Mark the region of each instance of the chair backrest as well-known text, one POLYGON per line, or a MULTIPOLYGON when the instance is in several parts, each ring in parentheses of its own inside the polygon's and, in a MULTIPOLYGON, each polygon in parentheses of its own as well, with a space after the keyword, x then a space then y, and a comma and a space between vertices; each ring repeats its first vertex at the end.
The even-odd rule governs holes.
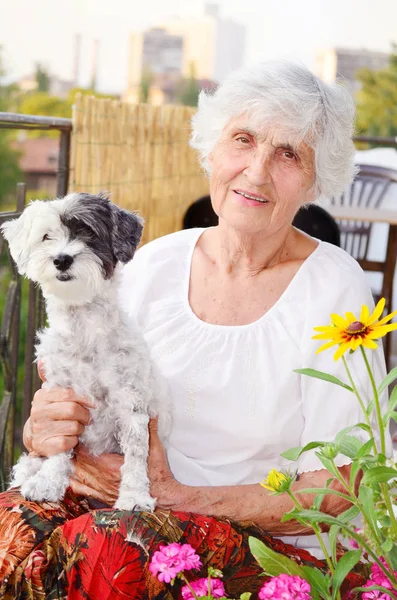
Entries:
POLYGON ((323 241, 339 246, 340 246, 340 233, 338 225, 335 219, 323 208, 316 204, 308 204, 306 205, 302 206, 295 216, 292 224, 299 229, 312 236, 323 241))
MULTIPOLYGON (((372 227, 371 223, 363 221, 354 221, 338 220, 341 233, 341 247, 358 260, 362 268, 367 271, 382 273, 383 277, 381 290, 374 294, 376 302, 380 297, 386 298, 386 312, 392 311, 393 286, 397 255, 397 231, 395 227, 389 228, 386 255, 383 260, 372 260, 368 258, 368 251, 372 227)), ((397 207, 397 170, 371 165, 358 165, 360 170, 353 182, 342 196, 330 199, 333 205, 342 205, 376 209, 383 207, 387 192, 390 191, 392 184, 396 189, 396 209, 397 207)), ((391 336, 387 336, 385 342, 385 354, 388 367, 390 366, 391 350, 391 336)))
POLYGON ((200 198, 190 205, 185 214, 183 220, 183 229, 198 227, 208 227, 218 225, 218 217, 212 207, 210 196, 208 195, 200 198))
MULTIPOLYGON (((397 183, 397 171, 387 168, 369 165, 358 165, 360 170, 353 182, 347 189, 342 196, 331 198, 331 204, 336 205, 354 206, 358 207, 375 209, 381 207, 386 194, 392 183, 397 183)), ((367 257, 372 224, 367 222, 338 220, 338 223, 341 235, 341 247, 357 260, 363 262, 367 261, 367 257)))

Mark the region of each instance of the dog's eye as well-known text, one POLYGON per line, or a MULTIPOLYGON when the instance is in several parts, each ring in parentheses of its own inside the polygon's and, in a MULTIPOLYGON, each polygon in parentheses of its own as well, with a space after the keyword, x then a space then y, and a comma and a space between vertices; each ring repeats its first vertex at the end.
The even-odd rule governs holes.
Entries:
POLYGON ((49 235, 47 234, 45 234, 42 239, 43 242, 50 239, 49 235))

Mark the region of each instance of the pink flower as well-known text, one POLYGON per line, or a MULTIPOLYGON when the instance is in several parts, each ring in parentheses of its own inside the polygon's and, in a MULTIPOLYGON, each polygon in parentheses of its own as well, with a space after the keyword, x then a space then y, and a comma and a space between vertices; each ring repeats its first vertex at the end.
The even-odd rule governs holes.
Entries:
MULTIPOLYGON (((377 564, 373 563, 371 566, 371 574, 370 578, 363 587, 370 587, 374 585, 378 585, 383 587, 387 589, 393 590, 393 585, 389 579, 377 564)), ((362 595, 362 600, 392 600, 391 596, 379 590, 373 590, 368 592, 364 592, 362 595)), ((387 566, 385 561, 383 557, 380 557, 380 560, 384 566, 387 566)), ((394 571, 395 575, 397 576, 397 571, 394 571)))
POLYGON ((149 567, 150 572, 158 578, 162 582, 169 583, 181 572, 185 570, 190 570, 196 568, 200 568, 202 564, 198 556, 190 544, 184 544, 172 543, 167 546, 162 545, 158 551, 154 552, 149 567))
MULTIPOLYGON (((198 597, 208 595, 208 578, 202 578, 190 583, 190 586, 198 597)), ((211 579, 211 586, 210 584, 211 595, 215 598, 219 598, 225 595, 225 591, 224 586, 222 581, 218 579, 211 579)), ((194 600, 194 597, 191 591, 187 585, 182 588, 182 594, 183 600, 194 600)))
MULTIPOLYGON (((359 548, 359 545, 357 541, 353 538, 351 538, 349 542, 349 544, 352 548, 357 549, 359 548)), ((357 534, 361 535, 363 534, 363 530, 355 527, 354 529, 357 534)))
POLYGON ((258 596, 260 600, 265 600, 269 599, 278 600, 310 600, 311 598, 310 594, 311 588, 307 581, 297 576, 290 576, 282 573, 281 575, 274 577, 263 585, 258 596))

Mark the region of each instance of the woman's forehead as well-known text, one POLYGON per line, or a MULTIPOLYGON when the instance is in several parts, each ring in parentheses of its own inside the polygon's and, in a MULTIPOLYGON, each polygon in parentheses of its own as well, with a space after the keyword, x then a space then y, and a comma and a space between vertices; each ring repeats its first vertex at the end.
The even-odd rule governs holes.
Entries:
POLYGON ((224 134, 231 134, 240 132, 244 132, 254 137, 260 142, 267 142, 274 146, 280 146, 289 147, 295 150, 309 148, 311 149, 311 145, 305 140, 295 131, 276 121, 272 121, 272 123, 261 123, 253 116, 248 114, 244 114, 235 117, 231 117, 224 127, 224 134))

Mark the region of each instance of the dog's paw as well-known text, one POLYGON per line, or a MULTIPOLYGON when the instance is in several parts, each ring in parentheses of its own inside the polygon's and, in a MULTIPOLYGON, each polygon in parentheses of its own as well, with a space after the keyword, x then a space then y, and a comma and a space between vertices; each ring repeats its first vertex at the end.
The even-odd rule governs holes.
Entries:
POLYGON ((23 454, 20 458, 17 464, 13 467, 11 476, 11 480, 9 484, 9 488, 21 487, 28 479, 36 474, 41 468, 43 464, 44 459, 40 457, 33 457, 23 454))
POLYGON ((26 480, 21 487, 21 494, 27 499, 39 502, 45 501, 52 502, 57 502, 63 499, 67 486, 60 484, 56 485, 54 481, 47 480, 40 472, 26 480))
POLYGON ((126 510, 142 512, 151 512, 155 509, 156 501, 150 495, 144 494, 135 494, 133 493, 129 495, 124 494, 120 495, 115 505, 115 508, 121 510, 126 510))

